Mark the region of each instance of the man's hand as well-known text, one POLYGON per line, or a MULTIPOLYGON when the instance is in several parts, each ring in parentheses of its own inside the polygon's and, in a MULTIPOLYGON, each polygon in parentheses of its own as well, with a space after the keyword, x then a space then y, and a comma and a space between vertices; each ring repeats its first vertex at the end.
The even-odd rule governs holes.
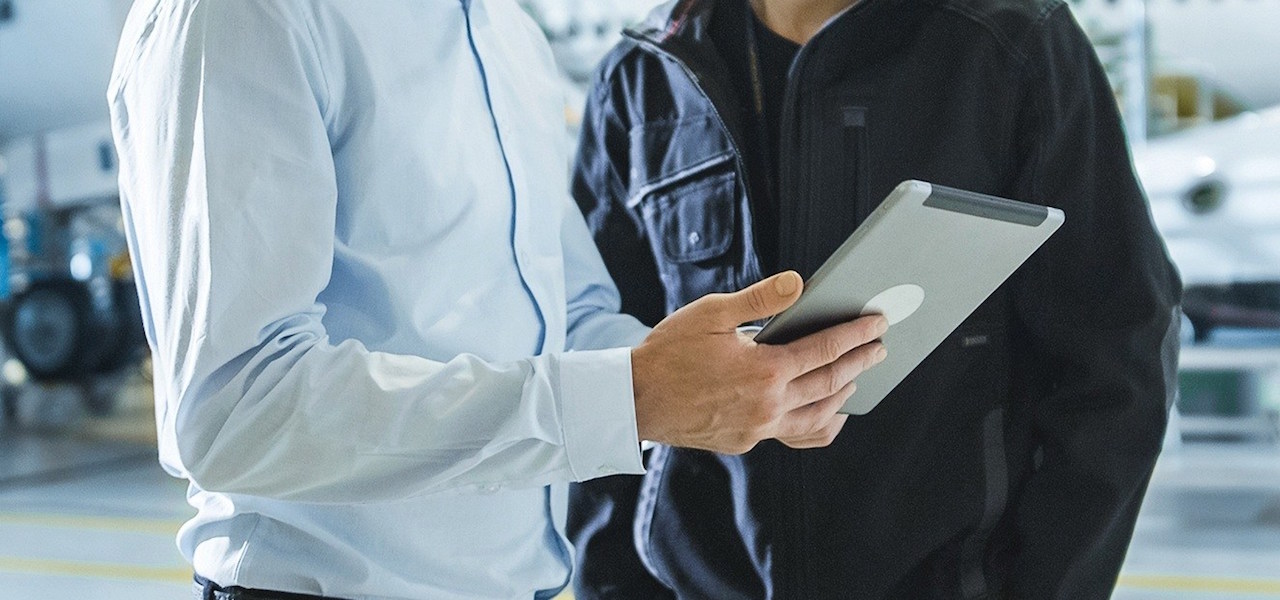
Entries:
POLYGON ((750 450, 761 440, 776 438, 795 448, 828 446, 844 424, 845 416, 836 412, 853 392, 856 375, 884 359, 885 350, 877 340, 887 329, 887 322, 882 316, 868 316, 824 330, 784 345, 759 344, 736 331, 740 324, 773 316, 795 303, 804 283, 796 272, 784 272, 733 294, 709 294, 666 317, 631 354, 639 438, 680 446, 737 454, 750 450))

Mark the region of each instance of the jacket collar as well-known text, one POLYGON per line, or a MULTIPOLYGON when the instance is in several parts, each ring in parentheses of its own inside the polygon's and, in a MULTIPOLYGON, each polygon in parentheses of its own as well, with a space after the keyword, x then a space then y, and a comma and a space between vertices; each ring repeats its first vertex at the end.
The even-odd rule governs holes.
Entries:
POLYGON ((711 13, 716 0, 670 0, 655 7, 643 21, 630 29, 634 35, 661 46, 673 38, 688 37, 699 39, 705 36, 711 13))
MULTIPOLYGON (((715 72, 715 68, 722 64, 710 40, 711 15, 717 4, 717 0, 670 0, 654 8, 644 21, 626 31, 626 35, 651 45, 674 56, 684 62, 696 73, 715 72)), ((720 0, 726 2, 746 2, 746 0, 720 0)))
MULTIPOLYGON (((860 0, 853 7, 832 21, 810 41, 805 51, 814 58, 807 61, 809 76, 819 82, 839 78, 852 66, 863 60, 873 60, 908 42, 912 31, 936 6, 936 2, 925 0, 860 0)), ((747 0, 671 0, 655 8, 643 22, 628 31, 629 36, 649 43, 681 59, 697 74, 712 72, 722 64, 709 37, 712 16, 717 8, 746 9, 747 0)))

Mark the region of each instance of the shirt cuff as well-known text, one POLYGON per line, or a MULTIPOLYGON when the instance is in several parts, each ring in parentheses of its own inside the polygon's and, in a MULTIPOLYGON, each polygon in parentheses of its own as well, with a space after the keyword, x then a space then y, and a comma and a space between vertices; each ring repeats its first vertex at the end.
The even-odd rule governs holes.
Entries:
POLYGON ((559 356, 560 404, 564 442, 571 472, 576 482, 614 474, 643 474, 635 414, 630 348, 613 349, 564 353, 559 356))

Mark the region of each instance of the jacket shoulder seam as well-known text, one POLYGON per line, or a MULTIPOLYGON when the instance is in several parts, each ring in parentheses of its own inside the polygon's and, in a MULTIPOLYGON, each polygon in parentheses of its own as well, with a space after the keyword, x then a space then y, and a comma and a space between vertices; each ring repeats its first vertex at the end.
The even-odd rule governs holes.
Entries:
MULTIPOLYGON (((1017 62, 1019 66, 1025 68, 1030 62, 1030 55, 1025 46, 1036 36, 1024 34, 1020 40, 1010 36, 1008 32, 1003 30, 985 13, 963 2, 944 1, 937 3, 941 9, 952 12, 972 22, 986 31, 999 45, 1010 56, 1017 62)), ((1038 31, 1053 12, 1066 5, 1060 0, 1055 0, 1042 4, 1029 20, 1027 31, 1038 31)))
POLYGON ((616 78, 623 63, 631 59, 639 50, 639 45, 624 37, 605 57, 601 59, 595 79, 597 84, 610 84, 616 78))

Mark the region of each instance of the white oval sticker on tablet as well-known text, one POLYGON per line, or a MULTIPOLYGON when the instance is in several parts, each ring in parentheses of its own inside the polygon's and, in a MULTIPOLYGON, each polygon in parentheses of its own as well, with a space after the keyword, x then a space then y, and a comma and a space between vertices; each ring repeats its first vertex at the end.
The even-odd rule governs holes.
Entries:
POLYGON ((862 314, 880 314, 885 316, 890 325, 897 324, 914 314, 922 305, 925 295, 923 288, 913 284, 903 284, 888 289, 878 294, 866 303, 860 312, 862 314))

